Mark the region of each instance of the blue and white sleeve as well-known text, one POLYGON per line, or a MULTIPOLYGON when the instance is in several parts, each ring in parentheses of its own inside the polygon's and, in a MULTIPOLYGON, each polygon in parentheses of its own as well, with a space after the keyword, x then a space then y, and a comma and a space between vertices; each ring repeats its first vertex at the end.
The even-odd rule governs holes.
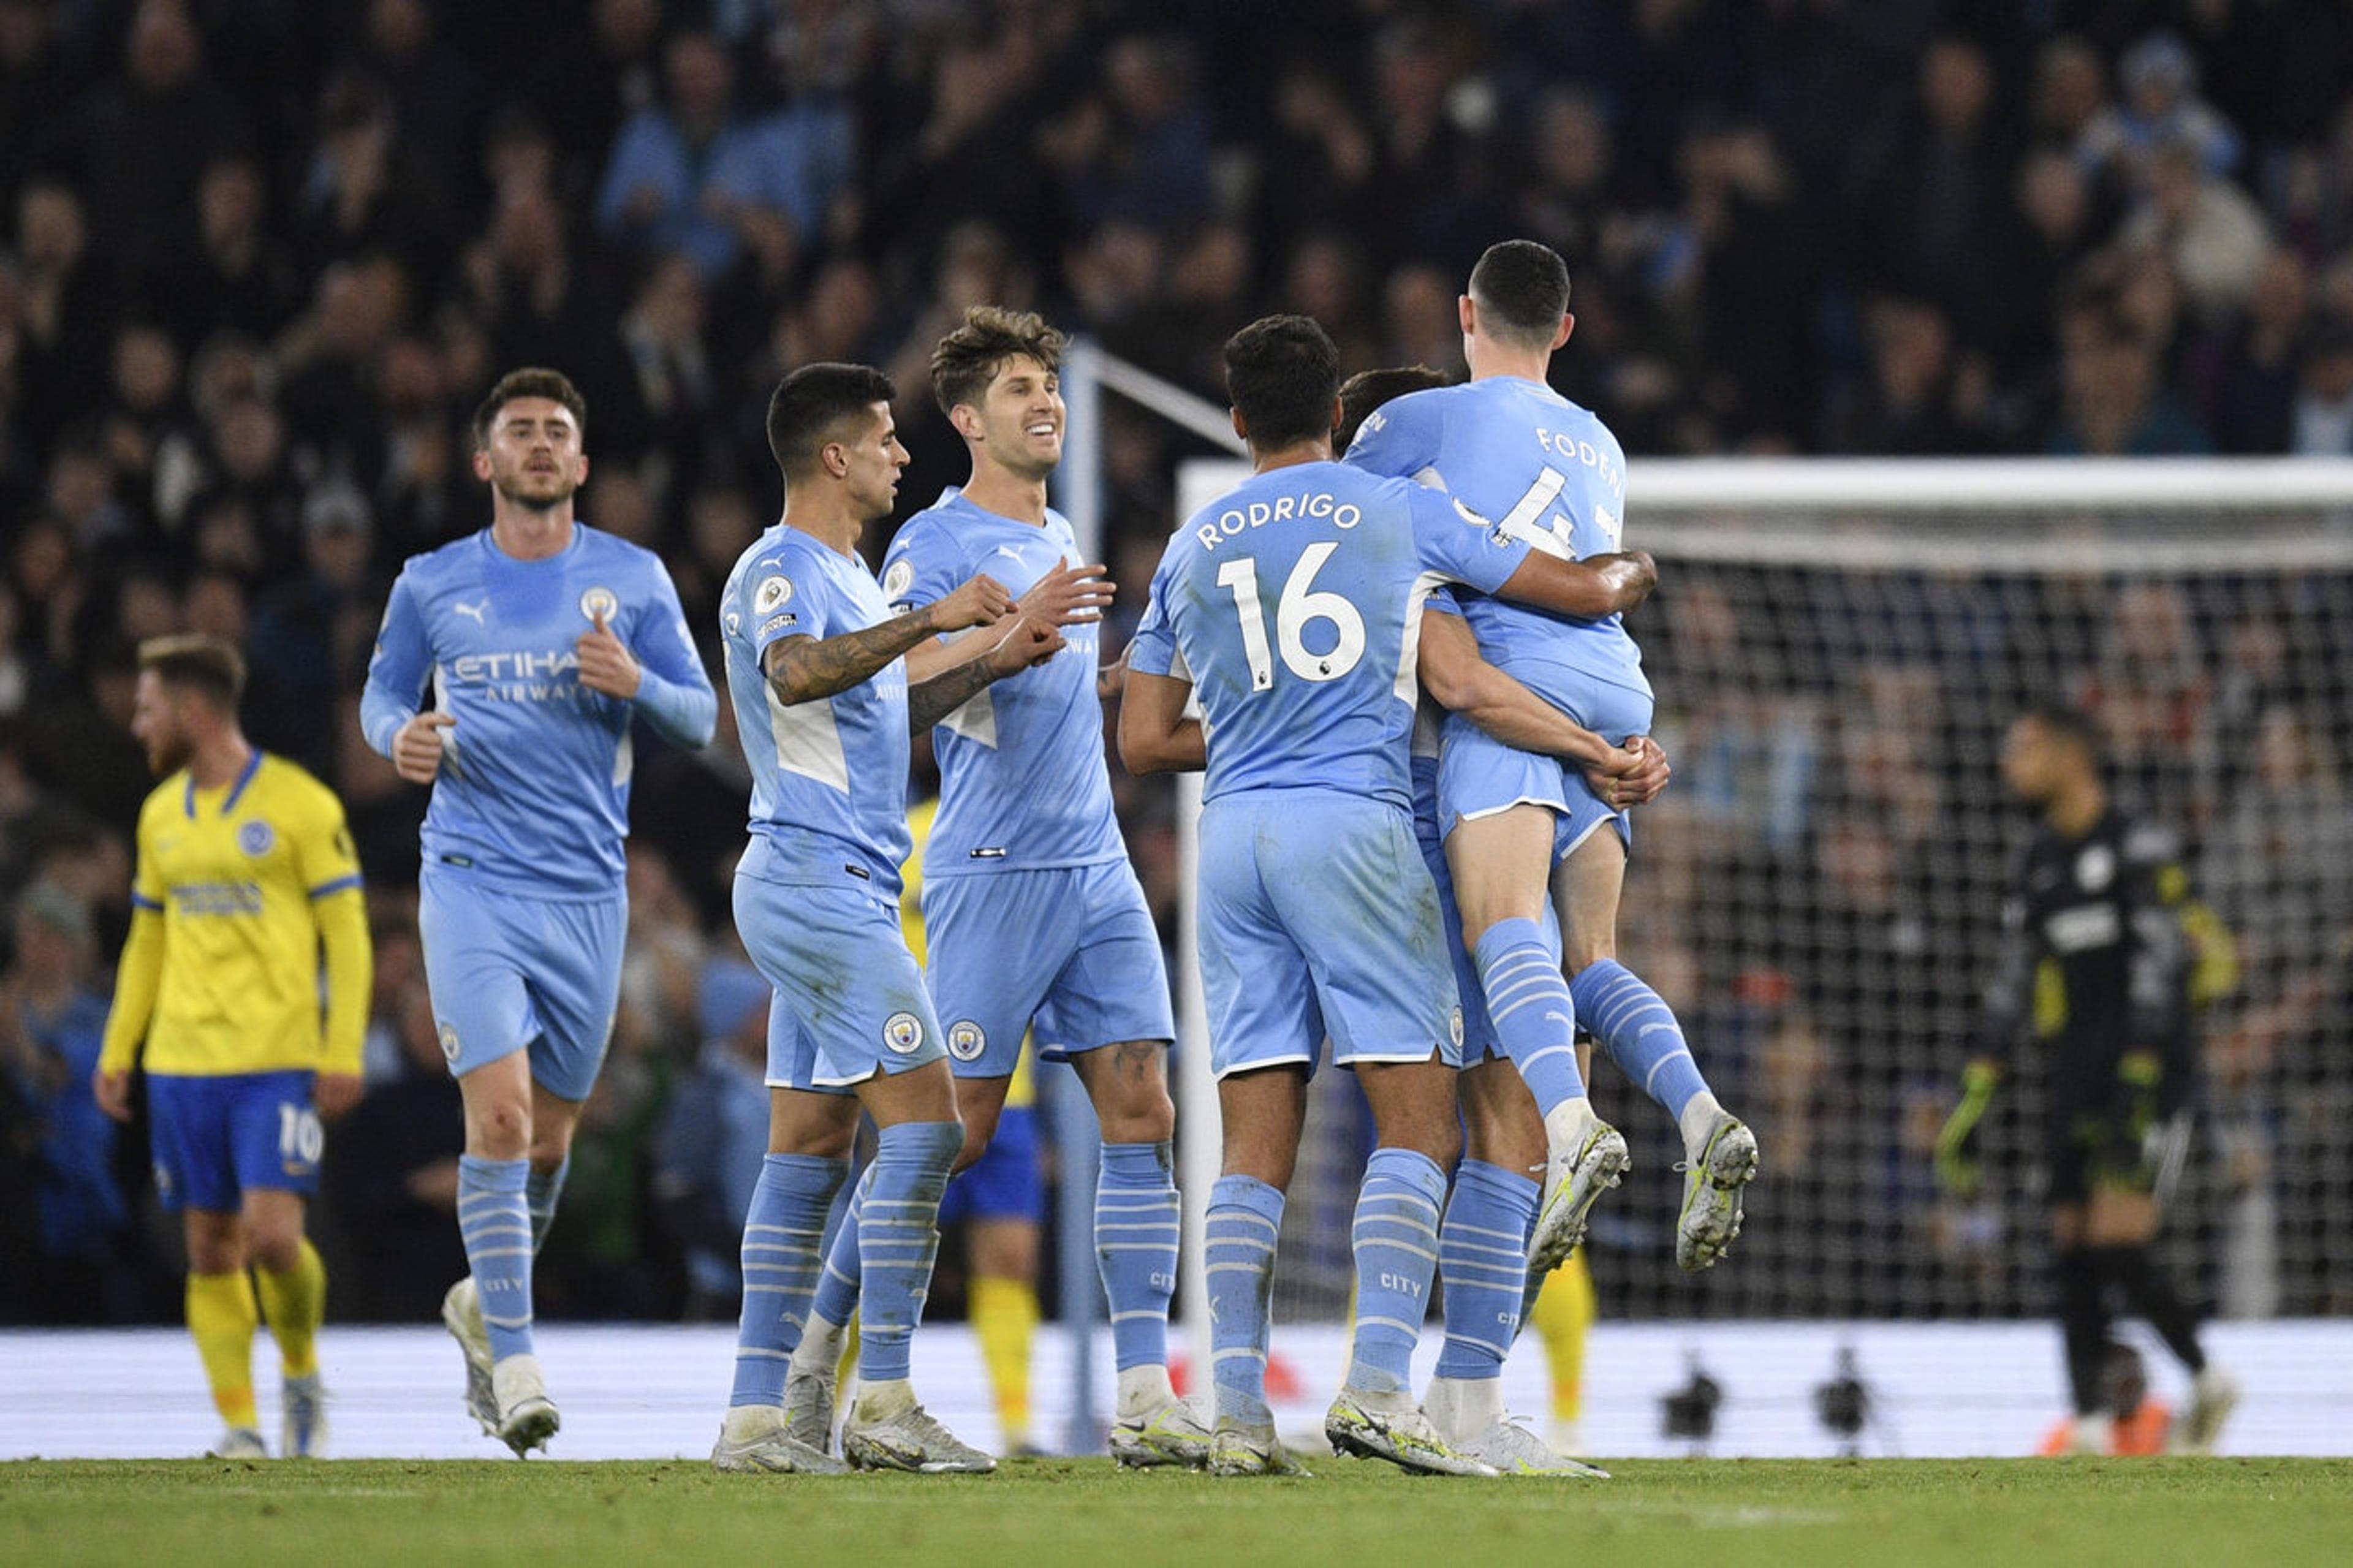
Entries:
POLYGON ((820 579, 811 576, 807 583, 807 592, 787 574, 787 563, 772 556, 760 560, 741 578, 738 608, 754 653, 765 671, 766 652, 775 643, 796 637, 825 637, 828 625, 820 579))
POLYGON ((402 572, 390 592, 370 665, 359 711, 364 735, 371 748, 389 759, 397 731, 417 713, 431 665, 431 651, 422 613, 417 603, 408 571, 402 572))
POLYGON ((715 731, 717 698, 691 638, 675 587, 665 571, 656 564, 651 573, 656 592, 653 605, 639 620, 638 644, 631 651, 638 662, 640 678, 634 703, 658 733, 674 744, 698 750, 710 742, 715 731))
POLYGON ((1410 394, 1385 404, 1366 417, 1344 458, 1348 464, 1385 477, 1409 479, 1444 488, 1434 468, 1443 433, 1443 400, 1423 394, 1410 394), (1432 480, 1420 479, 1427 470, 1432 480))
POLYGON ((881 580, 885 598, 894 616, 947 597, 970 574, 964 570, 963 552, 949 531, 918 521, 900 531, 886 555, 881 580))
POLYGON ((1422 566, 1485 594, 1494 594, 1515 572, 1532 548, 1526 540, 1514 536, 1501 536, 1493 522, 1439 491, 1416 488, 1407 494, 1422 566))
POLYGON ((1155 577, 1145 609, 1126 649, 1126 662, 1131 671, 1190 681, 1193 678, 1176 645, 1174 629, 1166 613, 1166 566, 1155 577))

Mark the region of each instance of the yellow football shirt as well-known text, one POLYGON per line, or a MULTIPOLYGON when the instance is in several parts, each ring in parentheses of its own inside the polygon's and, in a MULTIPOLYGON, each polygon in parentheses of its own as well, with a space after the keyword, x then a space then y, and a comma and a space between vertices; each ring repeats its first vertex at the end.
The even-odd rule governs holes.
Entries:
MULTIPOLYGON (((906 942, 919 964, 927 964, 927 937, 920 900, 923 883, 922 864, 925 848, 940 804, 935 796, 920 802, 910 808, 908 820, 912 844, 910 854, 902 868, 902 921, 906 942)), ((1008 1110, 1032 1107, 1035 1097, 1028 1050, 1018 1054, 1005 1103, 1008 1110)))
POLYGON ((100 1066, 124 1071, 141 1053, 151 1073, 208 1076, 298 1069, 358 1073, 373 971, 360 870, 341 804, 332 792, 298 765, 258 751, 241 776, 221 790, 200 790, 185 770, 165 780, 145 801, 139 818, 132 935, 124 952, 100 1066), (326 1003, 322 1016, 322 946, 326 959, 326 1003))

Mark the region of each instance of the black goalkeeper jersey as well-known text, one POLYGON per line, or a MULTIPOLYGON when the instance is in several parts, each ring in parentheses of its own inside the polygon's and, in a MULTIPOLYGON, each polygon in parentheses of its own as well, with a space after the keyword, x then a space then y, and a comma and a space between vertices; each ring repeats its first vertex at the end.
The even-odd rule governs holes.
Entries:
POLYGON ((2194 1066, 2189 1000, 2190 946, 2181 918, 2188 887, 2169 833, 2111 808, 2086 834, 2071 839, 2041 826, 2014 874, 2003 915, 2003 955, 1989 993, 1978 1055, 2007 1064, 2030 1027, 2042 1039, 2049 1100, 2055 1109, 2096 1107, 2116 1095, 2121 1059, 2130 1052, 2152 1053, 2163 1069, 2158 1110, 2168 1116, 2187 1100, 2194 1066))

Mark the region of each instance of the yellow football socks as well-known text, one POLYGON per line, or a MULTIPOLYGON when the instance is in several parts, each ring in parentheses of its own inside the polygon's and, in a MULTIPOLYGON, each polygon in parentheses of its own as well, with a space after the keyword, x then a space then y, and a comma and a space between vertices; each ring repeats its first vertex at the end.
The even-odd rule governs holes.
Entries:
POLYGON ((263 1313, 280 1353, 284 1374, 290 1378, 314 1375, 318 1371, 316 1335, 323 1318, 326 1282, 322 1261, 308 1237, 302 1238, 295 1267, 280 1274, 259 1268, 254 1270, 263 1313))
POLYGON ((248 1276, 242 1272, 188 1275, 185 1295, 186 1317, 216 1406, 227 1426, 254 1430, 259 1425, 251 1375, 251 1344, 259 1321, 255 1295, 248 1276))
POLYGON ((969 1315, 996 1399, 1003 1448, 1013 1451, 1029 1444, 1030 1425, 1029 1373, 1032 1343, 1039 1317, 1038 1296, 1032 1285, 1017 1279, 975 1275, 968 1283, 969 1315))
POLYGON ((1599 1312, 1595 1290, 1581 1247, 1555 1273, 1538 1295, 1531 1322, 1545 1342, 1552 1384, 1554 1421, 1560 1426, 1573 1426, 1581 1418, 1582 1373, 1588 1332, 1599 1312))

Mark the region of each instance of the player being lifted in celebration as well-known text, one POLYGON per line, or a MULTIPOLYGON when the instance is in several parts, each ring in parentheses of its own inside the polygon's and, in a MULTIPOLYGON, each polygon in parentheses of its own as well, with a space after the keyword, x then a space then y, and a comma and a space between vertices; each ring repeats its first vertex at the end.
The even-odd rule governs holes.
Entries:
POLYGON ((408 780, 433 787, 422 836, 419 926, 438 1039, 462 1092, 466 1123, 457 1210, 471 1273, 449 1289, 442 1317, 466 1355, 469 1411, 519 1455, 544 1444, 560 1425, 533 1349, 532 1261, 555 1210, 580 1107, 592 1089, 614 1025, 626 929, 625 857, 633 721, 641 716, 670 743, 696 749, 712 739, 717 707, 668 575, 653 553, 575 521, 574 496, 586 477, 584 400, 563 374, 526 368, 501 378, 475 416, 473 470, 492 488, 490 527, 407 562, 391 591, 362 703, 364 738, 408 780), (429 675, 437 708, 418 710, 429 675))
MULTIPOLYGON (((1575 1254, 1550 1274, 1531 1276, 1526 1264, 1525 1232, 1533 1227, 1537 1189, 1528 1173, 1543 1170, 1541 1121, 1515 1077, 1495 1084, 1493 1036, 1476 972, 1468 963, 1438 813, 1439 755, 1446 714, 1461 710, 1506 745, 1514 738, 1458 703, 1450 710, 1429 678, 1430 651, 1457 637, 1469 647, 1472 668, 1487 669, 1451 590, 1434 594, 1423 612, 1425 691, 1417 713, 1410 750, 1418 847, 1436 883, 1465 1017, 1465 1058, 1475 1063, 1457 1082, 1470 1124, 1466 1159, 1458 1173, 1439 1248, 1449 1340, 1425 1406, 1434 1426, 1461 1449, 1509 1474, 1597 1475, 1593 1468, 1556 1453, 1504 1412, 1500 1402, 1500 1370, 1522 1321, 1539 1326, 1555 1372, 1556 1427, 1561 1388, 1574 1400, 1593 1289, 1582 1259, 1575 1254), (1522 1123, 1533 1121, 1516 1166, 1497 1165, 1492 1122, 1498 1102, 1522 1123), (1539 1306, 1547 1300, 1569 1310, 1544 1314, 1539 1306), (1517 1225, 1521 1245, 1504 1243, 1517 1225)), ((1366 418, 1396 397, 1450 384, 1444 374, 1423 365, 1362 372, 1342 386, 1338 444, 1347 445, 1366 418)), ((1585 769, 1587 785, 1612 809, 1631 808, 1657 796, 1670 775, 1663 753, 1645 738, 1626 742, 1641 758, 1633 772, 1614 774, 1592 767, 1588 754, 1563 758, 1585 769)), ((1557 948, 1558 925, 1548 904, 1542 906, 1546 940, 1557 948)))
POLYGON ((1422 600, 1441 581, 1525 597, 1567 614, 1605 615, 1640 603, 1655 578, 1647 557, 1575 563, 1539 552, 1432 491, 1335 463, 1329 442, 1337 410, 1337 349, 1312 320, 1279 315, 1247 326, 1224 346, 1232 422, 1251 451, 1254 477, 1187 521, 1171 539, 1131 652, 1119 742, 1133 771, 1208 765, 1201 826, 1200 952, 1224 1129, 1223 1172, 1209 1203, 1207 1245, 1218 1405, 1210 1468, 1225 1475, 1295 1471, 1275 1439, 1264 1384, 1272 1258, 1303 1116, 1307 1079, 1327 1035, 1336 1061, 1356 1068, 1378 1130, 1354 1221, 1358 1316, 1347 1381, 1326 1416, 1334 1447, 1430 1471, 1495 1474, 1438 1437, 1416 1405, 1409 1380, 1437 1252, 1448 1170, 1461 1149, 1454 1086, 1461 1023, 1433 883, 1413 843, 1407 739, 1414 714, 1422 600), (1197 690, 1202 717, 1184 717, 1197 690))
POLYGON ((2080 712, 2054 706, 2026 712, 2010 726, 2000 759, 2005 784, 2042 818, 2012 881, 2003 917, 2004 945, 1960 1104, 1938 1142, 1938 1173, 1949 1191, 1973 1196, 1980 1178, 1974 1133, 2029 1025, 2042 1040, 2049 1207, 2065 1361, 2075 1413, 2071 1451, 2106 1454, 2112 1434, 2104 1384, 2113 1290, 2147 1321, 2194 1379, 2178 1441, 2189 1452, 2208 1452, 2240 1394, 2234 1380, 2205 1359, 2192 1314, 2149 1256, 2165 1194, 2179 1173, 2196 1068, 2190 944, 2183 921, 2189 890, 2168 832, 2114 807, 2101 778, 2095 731, 2080 712))
POLYGON ((301 767, 251 747, 236 717, 246 669, 233 646, 193 635, 156 639, 142 646, 133 730, 161 782, 139 815, 132 920, 93 1085, 98 1104, 117 1120, 129 1119, 129 1073, 143 1053, 158 1187, 164 1205, 184 1209, 187 1257, 186 1318, 227 1430, 210 1452, 217 1458, 264 1458, 249 1371, 258 1301, 283 1359, 281 1456, 318 1456, 327 1436, 315 1337, 324 1311, 324 1268, 304 1232, 305 1198, 316 1187, 322 1116, 335 1117, 357 1100, 372 964, 360 873, 340 801, 301 767), (323 1026, 320 994, 322 948, 326 979, 323 1026))
MULTIPOLYGON (((1710 1267, 1738 1229, 1742 1191, 1757 1166, 1754 1135, 1709 1092, 1671 1009, 1613 954, 1630 823, 1555 759, 1524 753, 1454 719, 1443 736, 1436 805, 1468 953, 1486 1005, 1482 1037, 1470 1041, 1464 1087, 1472 1172, 1494 1228, 1510 1229, 1535 1205, 1529 1266, 1536 1284, 1575 1247, 1593 1203, 1627 1165, 1624 1138, 1593 1115, 1573 1046, 1578 1022, 1680 1124, 1687 1170, 1676 1257, 1686 1270, 1710 1267), (1547 890, 1562 928, 1559 952, 1545 926, 1547 890), (1541 1159, 1546 1175, 1540 1194, 1518 1175, 1541 1159)), ((1488 248, 1458 305, 1472 382, 1401 396, 1366 418, 1347 456, 1353 465, 1440 488, 1541 552, 1569 561, 1620 548, 1625 468, 1620 445, 1597 417, 1553 392, 1545 380, 1549 359, 1573 331, 1567 268, 1547 247, 1515 239, 1488 248)), ((1653 702, 1636 647, 1617 615, 1584 619, 1467 595, 1461 607, 1487 658, 1614 743, 1648 731, 1653 702)), ((1497 1366, 1483 1355, 1475 1369, 1452 1356, 1432 1412, 1442 1418, 1458 1393, 1473 1401, 1475 1426, 1493 1405, 1497 1366)))
POLYGON ((933 1271, 940 1197, 963 1142, 944 1034, 900 926, 901 867, 909 851, 906 794, 912 730, 930 727, 991 683, 1052 657, 1065 646, 1051 624, 1021 615, 996 579, 978 574, 920 610, 892 617, 856 545, 866 524, 889 514, 907 457, 891 418, 892 382, 868 366, 818 363, 793 372, 772 395, 766 429, 786 493, 784 515, 736 563, 722 599, 729 687, 754 781, 749 845, 735 874, 734 916, 749 953, 776 990, 769 1034, 770 1145, 743 1233, 744 1290, 734 1384, 712 1462, 722 1470, 839 1470, 828 1453, 831 1408, 786 1413, 785 1384, 821 1270, 824 1219, 846 1174, 861 1107, 878 1125, 878 1149, 852 1218, 860 1261, 860 1392, 842 1427, 842 1451, 853 1465, 927 1472, 989 1472, 996 1461, 960 1441, 917 1404, 909 1377, 910 1345, 933 1271), (911 688, 902 656, 938 635, 987 627, 976 656, 911 688))
MULTIPOLYGON (((1063 336, 1035 315, 978 306, 935 346, 931 367, 934 393, 971 453, 971 480, 902 526, 884 562, 883 594, 895 614, 934 604, 984 570, 1022 595, 1019 607, 1066 627, 1068 652, 977 693, 934 730, 943 797, 925 858, 923 892, 931 991, 942 1015, 966 1137, 959 1169, 980 1159, 996 1131, 1027 1032, 1034 1026, 1040 1057, 1071 1061, 1096 1108, 1104 1141, 1095 1207, 1096 1256, 1109 1307, 1119 1385, 1110 1447, 1123 1465, 1205 1464, 1209 1432, 1173 1389, 1166 1367, 1166 1326, 1180 1225, 1171 1158, 1174 1116, 1164 1064, 1174 1025, 1158 937, 1115 819, 1103 744, 1095 623, 1112 594, 1100 565, 1082 564, 1070 523, 1047 505, 1047 479, 1061 456, 1065 411, 1058 383, 1063 336)), ((793 1398, 821 1400, 856 1290, 856 1234, 847 1226, 836 1237, 793 1398)), ((921 643, 907 655, 909 679, 919 681, 979 656, 988 639, 971 635, 921 643)))

